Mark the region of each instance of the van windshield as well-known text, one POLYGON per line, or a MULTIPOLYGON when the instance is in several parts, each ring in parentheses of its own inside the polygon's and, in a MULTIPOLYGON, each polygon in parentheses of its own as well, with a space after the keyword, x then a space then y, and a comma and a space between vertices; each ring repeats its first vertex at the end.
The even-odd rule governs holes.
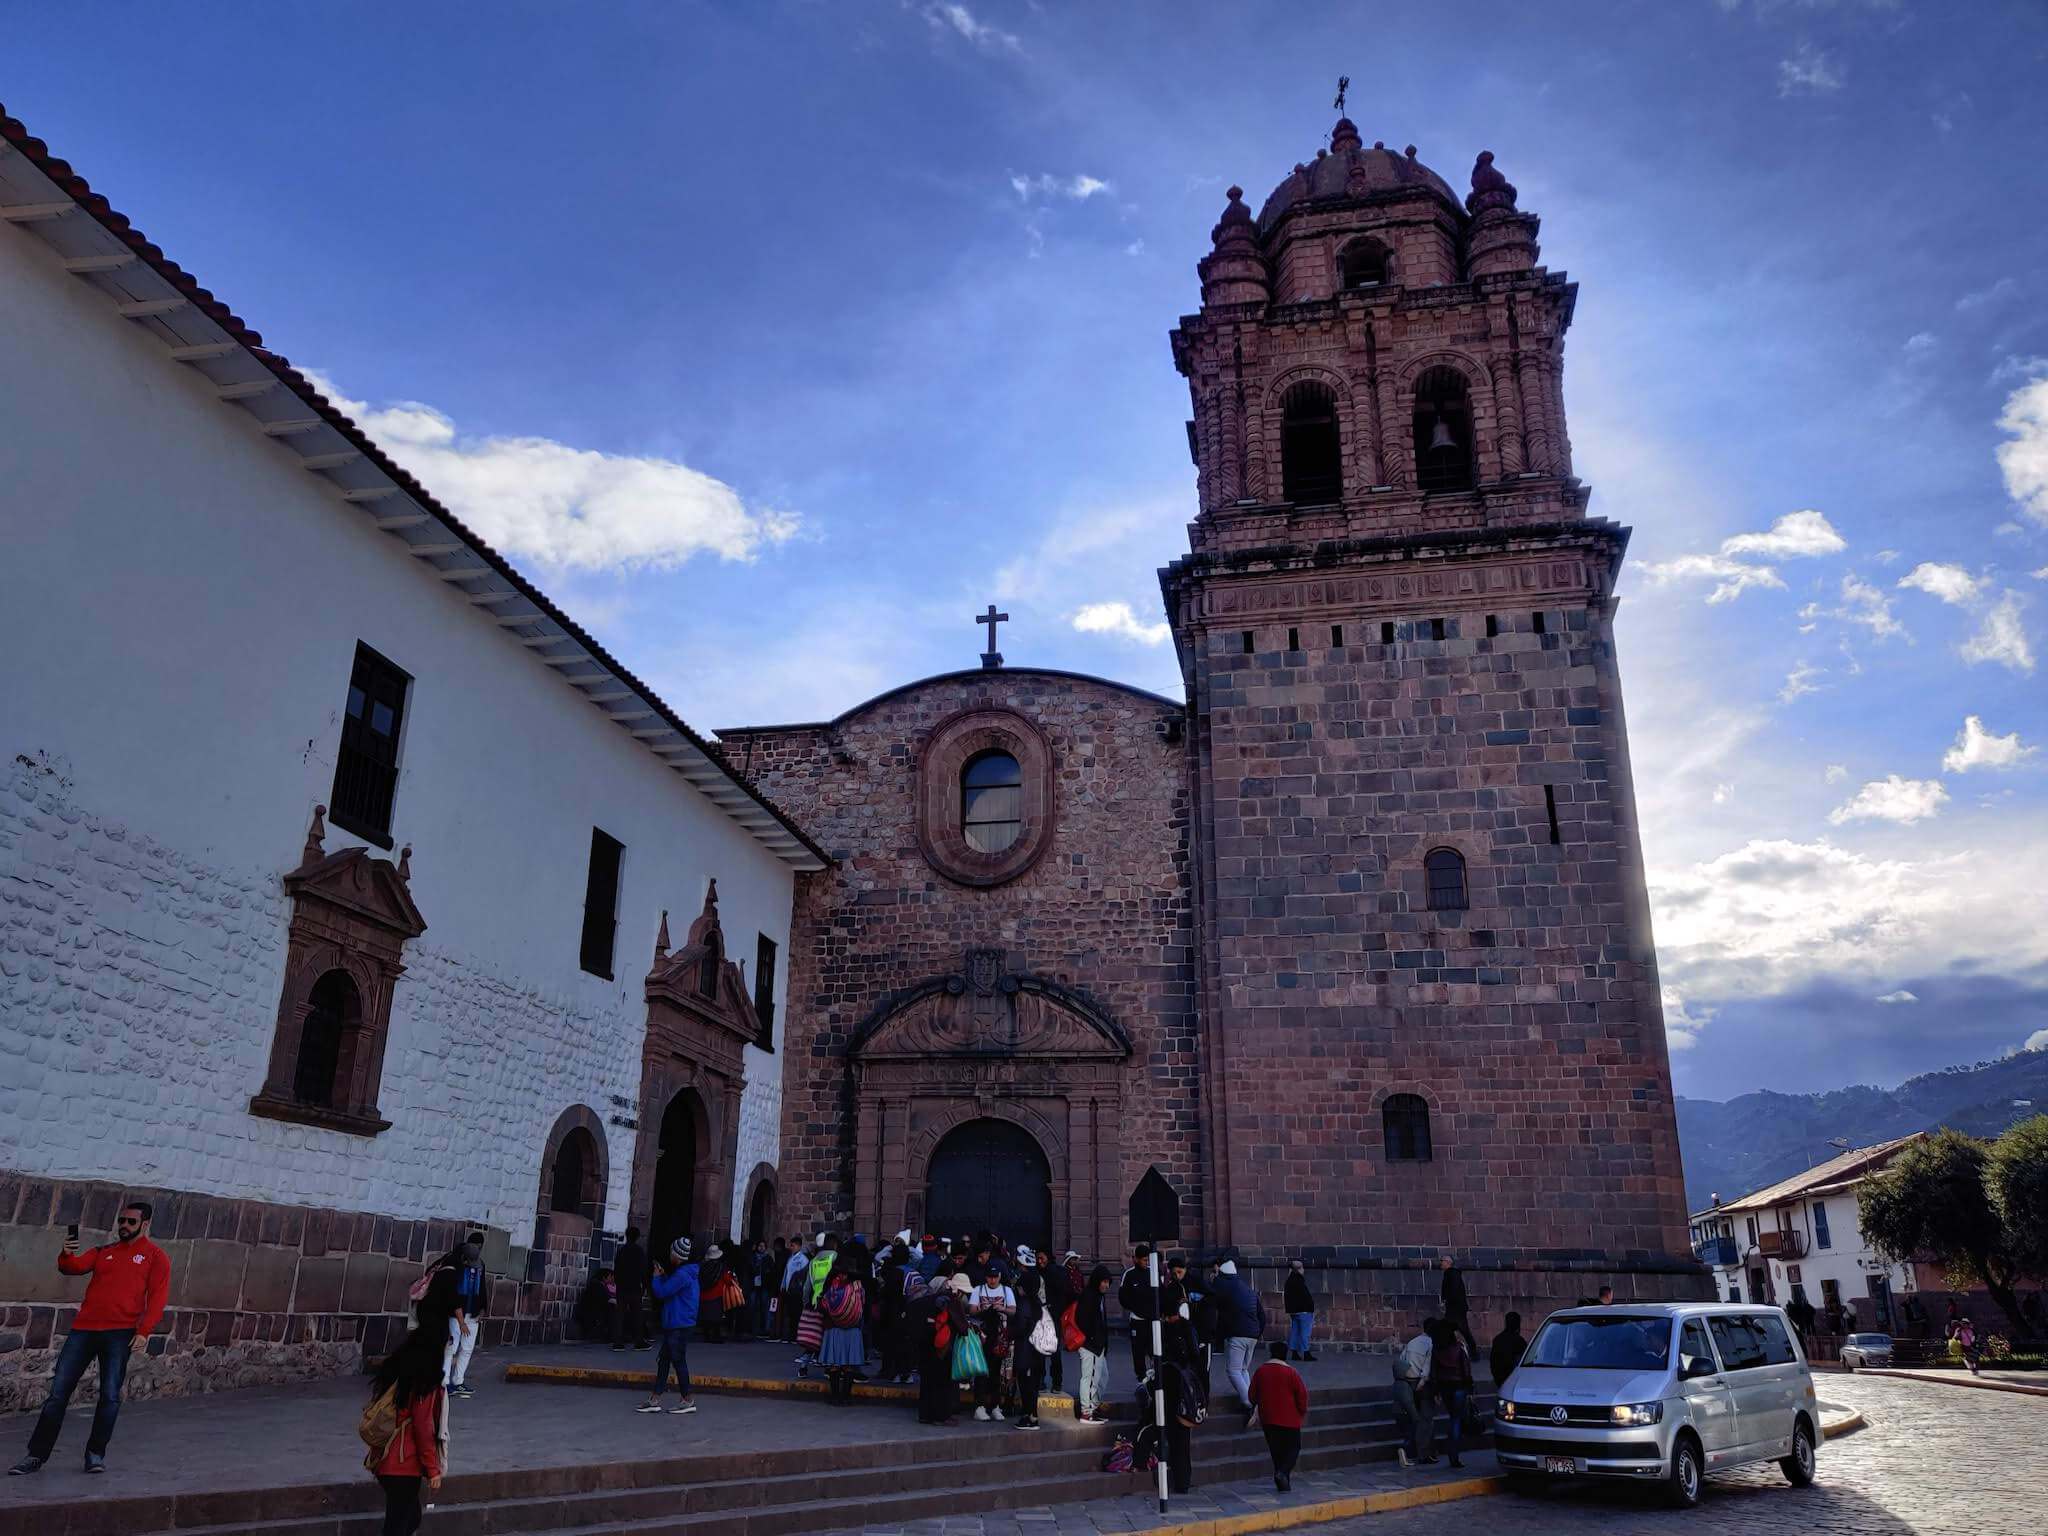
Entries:
POLYGON ((1613 1315, 1554 1318, 1544 1324, 1521 1363, 1522 1367, 1662 1371, 1669 1361, 1671 1326, 1670 1318, 1613 1315))

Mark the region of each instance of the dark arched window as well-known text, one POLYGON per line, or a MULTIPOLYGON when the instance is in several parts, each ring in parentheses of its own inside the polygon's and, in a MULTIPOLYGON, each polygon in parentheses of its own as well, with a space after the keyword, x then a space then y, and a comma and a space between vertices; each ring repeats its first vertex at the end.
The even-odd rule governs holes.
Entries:
POLYGON ((1431 1161, 1432 1155, 1429 1108, 1425 1100, 1415 1094, 1393 1094, 1386 1099, 1382 1107, 1384 1153, 1388 1161, 1431 1161))
POLYGON ((1347 244, 1340 254, 1342 288, 1349 289, 1382 284, 1391 280, 1392 269, 1391 254, 1381 242, 1370 237, 1360 237, 1347 244))
POLYGON ((999 853, 1011 847, 1021 834, 1022 773, 1018 759, 1005 751, 989 751, 974 756, 963 767, 961 779, 962 833, 969 847, 981 853, 999 853))
POLYGON ((1429 852, 1425 859, 1427 887, 1427 907, 1432 910, 1465 910, 1469 905, 1465 860, 1455 849, 1438 848, 1429 852))
POLYGON ((1439 366, 1429 369, 1417 380, 1413 432, 1418 487, 1427 493, 1470 490, 1474 482, 1472 462, 1473 436, 1471 407, 1466 379, 1457 369, 1439 366))
POLYGON ((586 1206, 594 1204, 597 1195, 593 1188, 597 1159, 595 1144, 588 1131, 579 1125, 564 1135, 558 1147, 551 1175, 550 1206, 552 1211, 573 1214, 586 1214, 586 1206))
POLYGON ((1290 387, 1283 398, 1282 445, 1283 497, 1301 506, 1339 502, 1343 492, 1340 437, 1334 393, 1324 384, 1305 380, 1290 387))
POLYGON ((308 1012, 302 1027, 294 1075, 294 1097, 303 1104, 319 1107, 334 1107, 345 1041, 360 1023, 360 1003, 356 986, 347 973, 335 969, 322 975, 311 989, 308 1012))
POLYGON ((1129 1205, 1130 1238, 1132 1242, 1160 1243, 1177 1241, 1179 1234, 1179 1201, 1177 1193, 1156 1167, 1151 1167, 1131 1197, 1129 1205))
POLYGON ((719 967, 721 957, 714 942, 707 950, 699 964, 698 981, 698 993, 705 998, 716 997, 719 967))

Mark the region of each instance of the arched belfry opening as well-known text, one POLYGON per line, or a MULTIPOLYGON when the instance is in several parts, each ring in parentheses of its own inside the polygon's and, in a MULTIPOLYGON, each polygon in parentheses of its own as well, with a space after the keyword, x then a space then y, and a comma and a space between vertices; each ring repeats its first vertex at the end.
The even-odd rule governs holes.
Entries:
POLYGON ((1282 433, 1283 499, 1298 505, 1330 504, 1341 500, 1343 492, 1341 438, 1338 425, 1336 396, 1327 384, 1308 379, 1289 386, 1283 398, 1282 433))
POLYGON ((1454 368, 1439 365, 1426 370, 1416 382, 1413 434, 1418 487, 1425 492, 1453 492, 1470 490, 1474 485, 1472 412, 1468 385, 1464 375, 1454 368))
POLYGON ((1386 245, 1371 236, 1360 236, 1347 243, 1341 251, 1339 261, 1342 287, 1346 290, 1378 286, 1392 281, 1392 257, 1386 245))

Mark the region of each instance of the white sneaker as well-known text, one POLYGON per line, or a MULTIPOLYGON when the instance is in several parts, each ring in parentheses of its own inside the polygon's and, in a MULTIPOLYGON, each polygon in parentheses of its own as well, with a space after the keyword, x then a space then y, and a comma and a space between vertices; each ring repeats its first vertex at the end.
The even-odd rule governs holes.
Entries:
POLYGON ((1003 1410, 999 1407, 990 1411, 990 1416, 993 1421, 1003 1421, 1005 1417, 1003 1410))
POLYGON ((985 1407, 977 1406, 974 1412, 974 1418, 979 1421, 988 1421, 989 1417, 988 1411, 985 1407))
POLYGON ((1410 1464, 1410 1460, 1405 1448, 1397 1447, 1397 1458, 1399 1466, 1404 1470, 1409 1468, 1410 1464))

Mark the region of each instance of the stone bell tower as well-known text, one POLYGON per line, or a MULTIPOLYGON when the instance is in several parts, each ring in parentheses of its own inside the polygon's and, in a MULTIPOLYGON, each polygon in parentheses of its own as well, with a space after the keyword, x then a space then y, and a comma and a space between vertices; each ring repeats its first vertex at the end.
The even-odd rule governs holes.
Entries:
POLYGON ((1200 503, 1187 554, 1160 573, 1189 697, 1211 1240, 1263 1256, 1328 1253, 1340 1330, 1377 1336, 1414 1320, 1419 1281, 1389 1273, 1447 1250, 1466 1263, 1476 1311, 1576 1299, 1596 1269, 1627 1295, 1694 1294, 1674 1112, 1612 632, 1612 591, 1628 530, 1587 514, 1588 489, 1574 477, 1560 383, 1577 287, 1538 265, 1538 224, 1485 153, 1463 201, 1415 153, 1370 146, 1341 118, 1326 149, 1293 168, 1254 216, 1234 187, 1199 270, 1203 305, 1172 333, 1175 364, 1189 382, 1200 503))

